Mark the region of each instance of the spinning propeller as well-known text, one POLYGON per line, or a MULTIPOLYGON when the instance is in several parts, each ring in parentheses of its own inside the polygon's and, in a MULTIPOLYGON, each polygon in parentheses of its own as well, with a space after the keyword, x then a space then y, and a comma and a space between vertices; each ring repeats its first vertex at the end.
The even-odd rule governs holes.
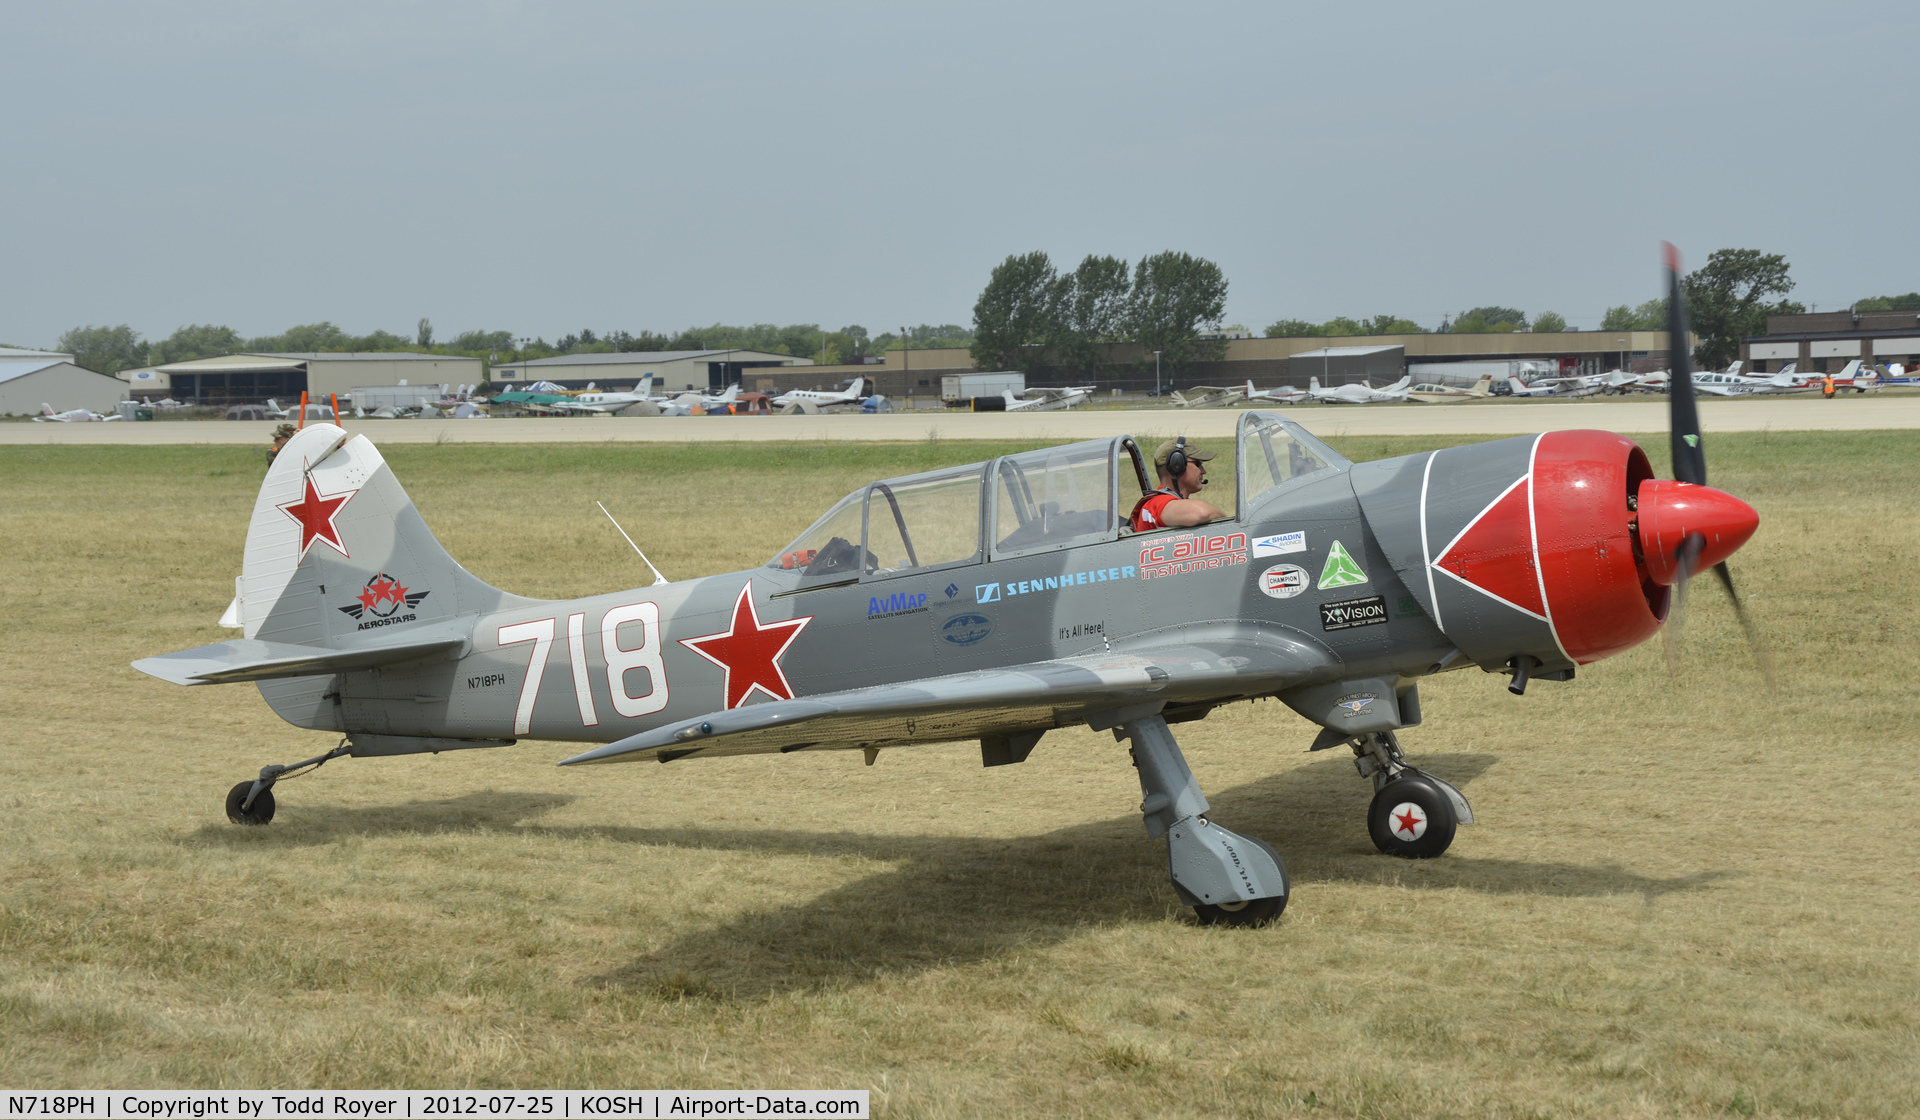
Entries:
POLYGON ((1681 262, 1676 247, 1663 242, 1668 288, 1669 349, 1671 364, 1669 392, 1671 453, 1674 481, 1650 479, 1642 483, 1637 495, 1638 530, 1648 576, 1654 583, 1673 589, 1666 631, 1670 673, 1675 667, 1675 647, 1683 621, 1688 583, 1703 567, 1711 566, 1730 598, 1740 623, 1769 686, 1773 684, 1772 657, 1763 636, 1745 610, 1726 560, 1758 530, 1758 515, 1747 503, 1709 486, 1689 346, 1689 327, 1681 289, 1681 262))

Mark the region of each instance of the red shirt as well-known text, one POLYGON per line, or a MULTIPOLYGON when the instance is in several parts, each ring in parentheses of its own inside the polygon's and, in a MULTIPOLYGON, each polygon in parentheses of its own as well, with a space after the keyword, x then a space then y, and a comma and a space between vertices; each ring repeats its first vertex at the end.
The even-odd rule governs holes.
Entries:
POLYGON ((1176 493, 1169 491, 1157 491, 1141 500, 1133 512, 1131 526, 1134 532, 1144 532, 1166 527, 1161 517, 1165 507, 1171 502, 1179 499, 1176 493))

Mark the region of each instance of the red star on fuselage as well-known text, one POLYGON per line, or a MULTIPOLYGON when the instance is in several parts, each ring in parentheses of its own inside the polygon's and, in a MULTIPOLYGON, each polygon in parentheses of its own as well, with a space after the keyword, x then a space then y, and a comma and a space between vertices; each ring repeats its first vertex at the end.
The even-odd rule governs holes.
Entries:
POLYGON ((299 556, 303 560, 311 544, 316 540, 324 541, 345 557, 350 555, 334 523, 340 509, 358 490, 351 490, 335 496, 324 497, 320 495, 310 474, 304 477, 304 495, 299 501, 278 506, 283 512, 301 525, 301 542, 299 556))
POLYGON ((724 669, 725 708, 738 707, 756 688, 776 699, 793 699, 792 689, 779 664, 780 658, 813 617, 808 616, 761 626, 753 604, 750 579, 739 593, 728 631, 699 637, 679 639, 682 645, 724 669))

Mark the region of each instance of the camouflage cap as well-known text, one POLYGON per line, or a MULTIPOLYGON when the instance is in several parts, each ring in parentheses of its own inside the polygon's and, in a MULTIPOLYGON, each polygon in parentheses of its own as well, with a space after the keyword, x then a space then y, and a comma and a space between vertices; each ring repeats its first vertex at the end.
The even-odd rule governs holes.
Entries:
MULTIPOLYGON (((1165 470, 1171 454, 1178 444, 1178 439, 1164 441, 1156 450, 1154 461, 1156 469, 1165 470)), ((1185 442, 1185 453, 1190 461, 1204 462, 1215 458, 1215 453, 1203 449, 1196 443, 1190 439, 1185 442)))

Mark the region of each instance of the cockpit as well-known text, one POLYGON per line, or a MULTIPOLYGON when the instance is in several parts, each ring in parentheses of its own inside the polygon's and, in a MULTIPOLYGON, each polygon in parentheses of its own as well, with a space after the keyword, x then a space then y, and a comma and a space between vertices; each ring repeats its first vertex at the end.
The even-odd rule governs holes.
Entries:
MULTIPOLYGON (((874 482, 846 496, 767 564, 773 570, 799 573, 803 586, 827 586, 932 571, 1110 541, 1127 534, 1134 503, 1156 485, 1150 455, 1129 435, 1008 455, 991 461, 874 482)), ((1214 460, 1207 497, 1232 517, 1242 520, 1309 478, 1352 464, 1295 422, 1270 412, 1250 411, 1240 416, 1235 437, 1236 455, 1214 460)))

